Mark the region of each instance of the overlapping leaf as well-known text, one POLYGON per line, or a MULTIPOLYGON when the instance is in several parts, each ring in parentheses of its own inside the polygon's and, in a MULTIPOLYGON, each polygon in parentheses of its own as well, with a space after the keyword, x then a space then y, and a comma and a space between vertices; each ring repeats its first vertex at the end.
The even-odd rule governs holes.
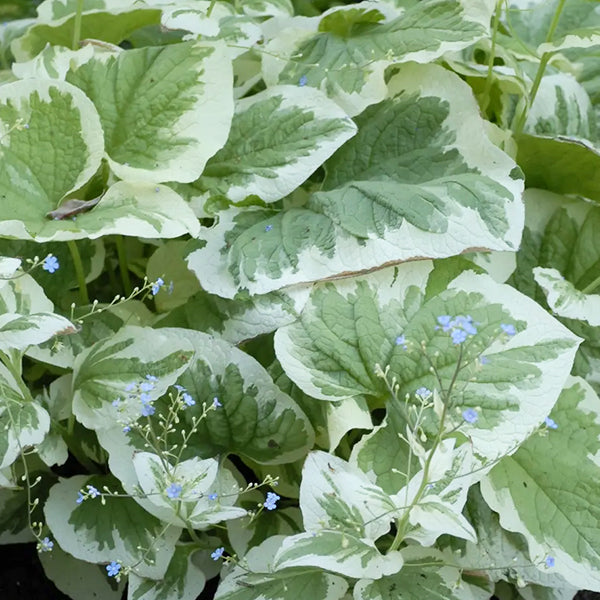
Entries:
MULTIPOLYGON (((471 439, 475 454, 493 460, 512 450, 534 430, 551 408, 570 369, 578 342, 577 338, 536 304, 506 285, 497 284, 488 276, 466 272, 450 282, 445 290, 429 299, 424 298, 431 264, 421 262, 388 269, 365 277, 316 286, 298 322, 278 330, 275 337, 276 353, 287 375, 309 395, 325 400, 336 400, 366 394, 387 402, 394 402, 380 373, 387 368, 388 385, 396 381, 396 398, 408 396, 414 403, 415 391, 423 387, 452 395, 452 410, 448 412, 448 422, 458 426, 471 439), (461 344, 453 343, 449 332, 444 332, 437 318, 444 315, 471 317, 478 332, 461 344), (468 408, 477 411, 478 419, 473 425, 463 422, 462 412, 468 408), (502 325, 514 327, 515 337, 504 334, 502 325)), ((380 470, 377 478, 385 477, 385 471, 380 470)))
POLYGON ((236 110, 227 144, 207 164, 202 176, 193 186, 194 193, 225 196, 233 202, 239 202, 251 195, 256 195, 266 202, 275 202, 293 191, 345 142, 356 132, 356 126, 336 104, 314 89, 303 89, 296 86, 277 86, 239 101, 236 105, 236 110))
POLYGON ((512 457, 505 457, 480 484, 483 496, 492 509, 499 513, 501 527, 522 534, 527 540, 532 561, 543 566, 547 556, 554 558, 553 570, 573 585, 600 591, 599 569, 600 565, 598 515, 598 475, 600 471, 598 452, 600 445, 600 399, 584 380, 579 378, 569 380, 550 416, 558 427, 544 436, 532 436, 512 457))
POLYGON ((107 497, 102 505, 99 498, 89 499, 81 503, 76 502, 79 490, 90 484, 100 491, 105 485, 115 489, 115 478, 103 476, 76 476, 64 480, 52 487, 44 509, 46 521, 61 548, 76 558, 89 562, 106 563, 117 560, 123 565, 133 567, 136 574, 153 579, 163 578, 175 549, 175 544, 181 532, 180 528, 172 526, 165 529, 161 521, 139 508, 133 499, 126 497, 107 497))
POLYGON ((233 110, 231 61, 222 42, 210 43, 186 42, 167 46, 135 49, 108 57, 91 59, 67 75, 67 80, 82 89, 96 106, 104 131, 109 164, 117 176, 127 179, 157 182, 168 181, 191 182, 200 175, 208 158, 224 145, 229 131, 233 110))
POLYGON ((310 20, 300 18, 290 19, 267 46, 269 53, 263 60, 263 74, 268 86, 279 83, 297 84, 302 80, 308 85, 321 89, 333 98, 353 117, 366 107, 385 98, 384 69, 392 63, 414 61, 422 63, 431 61, 447 52, 468 46, 487 32, 491 10, 479 1, 464 2, 457 0, 434 0, 429 2, 411 3, 408 7, 398 10, 386 3, 361 2, 349 6, 335 7, 310 20))
POLYGON ((389 97, 357 118, 359 133, 342 147, 326 165, 327 174, 322 191, 313 194, 304 207, 284 210, 231 208, 218 214, 218 225, 200 232, 203 246, 189 254, 188 263, 206 290, 231 299, 239 290, 246 289, 252 294, 261 294, 292 284, 373 269, 390 263, 425 257, 443 257, 460 253, 469 248, 513 249, 517 246, 522 226, 523 208, 519 198, 523 183, 513 161, 489 141, 470 91, 456 76, 436 66, 405 65, 389 83, 389 97))

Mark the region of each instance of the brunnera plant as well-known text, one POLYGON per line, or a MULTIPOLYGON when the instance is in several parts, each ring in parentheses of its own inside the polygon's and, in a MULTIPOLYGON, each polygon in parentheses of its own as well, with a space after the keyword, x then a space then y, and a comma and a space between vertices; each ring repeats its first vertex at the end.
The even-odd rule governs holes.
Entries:
POLYGON ((347 3, 295 0, 44 0, 35 9, 9 2, 0 38, 0 543, 34 542, 47 577, 74 600, 193 600, 217 577, 215 600, 379 599, 569 599, 581 588, 600 591, 600 294, 600 141, 598 137, 600 17, 599 3, 588 0, 384 0, 347 3))

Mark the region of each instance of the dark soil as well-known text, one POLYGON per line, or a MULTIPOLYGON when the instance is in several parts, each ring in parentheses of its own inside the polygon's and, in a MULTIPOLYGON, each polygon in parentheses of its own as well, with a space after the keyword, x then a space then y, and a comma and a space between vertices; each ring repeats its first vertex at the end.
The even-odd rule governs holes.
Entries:
MULTIPOLYGON (((0 546, 0 600, 71 600, 68 596, 63 594, 46 578, 33 544, 21 544, 0 546)), ((197 600, 211 600, 218 584, 218 579, 214 579, 208 582, 203 592, 197 600)), ((574 600, 600 600, 600 594, 595 592, 581 591, 575 596, 574 600)))

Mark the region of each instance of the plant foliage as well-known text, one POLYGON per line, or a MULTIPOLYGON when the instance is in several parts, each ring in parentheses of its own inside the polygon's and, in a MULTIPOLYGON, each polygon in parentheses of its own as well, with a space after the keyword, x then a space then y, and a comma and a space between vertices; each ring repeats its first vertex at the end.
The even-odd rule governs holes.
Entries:
POLYGON ((48 0, 5 5, 0 37, 0 543, 35 542, 47 577, 74 600, 193 600, 218 576, 215 600, 377 600, 408 598, 567 600, 580 588, 600 591, 600 142, 600 5, 592 0, 383 0, 348 3, 296 0, 48 0))

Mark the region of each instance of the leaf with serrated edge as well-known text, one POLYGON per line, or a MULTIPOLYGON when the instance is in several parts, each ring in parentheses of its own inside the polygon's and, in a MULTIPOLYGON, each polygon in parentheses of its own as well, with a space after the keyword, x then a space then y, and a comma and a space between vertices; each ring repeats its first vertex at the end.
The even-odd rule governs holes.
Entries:
POLYGON ((207 579, 203 571, 195 565, 192 559, 192 554, 198 550, 197 544, 184 545, 180 544, 176 548, 165 575, 158 581, 141 578, 133 572, 128 579, 129 588, 127 597, 133 600, 195 600, 203 589, 207 579))
POLYGON ((133 499, 126 497, 105 497, 105 505, 100 505, 100 499, 88 499, 77 505, 78 491, 88 485, 92 485, 101 491, 104 485, 114 490, 115 481, 113 477, 97 476, 92 477, 79 475, 61 481, 52 487, 44 508, 46 522, 61 548, 78 559, 94 563, 107 563, 117 559, 123 566, 135 567, 133 571, 144 577, 160 579, 166 571, 181 532, 180 528, 172 526, 164 528, 164 523, 139 508, 133 499), (151 565, 149 559, 155 560, 151 565))
POLYGON ((223 146, 227 138, 233 113, 231 62, 224 44, 219 42, 213 44, 185 42, 166 46, 133 49, 108 58, 92 59, 67 75, 67 80, 81 88, 95 104, 101 119, 106 139, 106 151, 111 169, 122 179, 162 182, 168 181, 189 182, 195 180, 202 172, 208 158, 223 146))
POLYGON ((35 402, 24 398, 21 390, 22 382, 17 382, 14 377, 4 364, 0 364, 0 470, 12 464, 26 447, 40 444, 50 429, 50 417, 46 411, 35 402))
POLYGON ((321 600, 343 600, 349 585, 343 578, 318 570, 301 570, 295 569, 273 572, 273 560, 284 539, 281 534, 269 538, 259 545, 250 549, 244 558, 245 563, 244 568, 236 565, 222 576, 214 600, 298 600, 298 598, 313 598, 321 600))
POLYGON ((600 471, 600 398, 582 378, 570 378, 550 415, 559 428, 549 430, 546 436, 534 436, 527 440, 513 456, 505 457, 481 482, 482 495, 491 508, 499 514, 501 526, 509 531, 521 533, 527 540, 532 561, 544 570, 545 557, 552 556, 555 560, 553 570, 575 586, 600 592, 600 534, 599 523, 600 471))
POLYGON ((390 365, 389 380, 395 377, 399 387, 397 397, 412 396, 422 385, 432 390, 438 388, 438 383, 420 349, 422 340, 429 355, 440 352, 438 373, 447 386, 455 370, 459 349, 439 327, 436 318, 441 315, 470 315, 478 324, 478 334, 472 338, 474 356, 469 359, 470 368, 461 370, 457 375, 453 409, 448 415, 449 422, 457 426, 470 438, 475 455, 493 460, 515 449, 539 424, 553 405, 570 370, 579 339, 534 302, 509 286, 494 282, 488 275, 465 272, 449 283, 446 290, 426 301, 423 297, 432 263, 422 261, 384 270, 365 276, 315 286, 298 322, 279 329, 275 336, 275 351, 287 375, 309 395, 321 400, 336 400, 366 394, 389 400, 389 391, 376 372, 376 364, 382 369, 390 365), (469 407, 478 410, 478 422, 471 424, 464 422, 460 412, 469 407), (501 323, 513 324, 518 333, 510 338, 502 338, 501 323), (396 341, 401 334, 411 345, 406 349, 396 341), (490 364, 478 365, 479 354, 484 354, 490 364))
POLYGON ((36 79, 29 79, 0 86, 0 127, 2 131, 2 142, 0 146, 0 186, 2 190, 0 226, 5 236, 26 239, 34 239, 47 222, 46 214, 57 207, 66 195, 82 186, 97 170, 100 165, 104 149, 104 138, 98 114, 89 99, 78 89, 67 82, 36 79), (61 124, 60 128, 55 127, 57 122, 61 124))
POLYGON ((276 211, 264 208, 231 208, 218 214, 218 223, 210 228, 202 228, 199 236, 206 244, 188 255, 188 266, 196 273, 204 289, 230 299, 241 289, 257 295, 294 284, 375 269, 387 264, 424 257, 441 258, 476 248, 513 251, 519 243, 525 211, 519 197, 524 186, 515 163, 489 140, 470 88, 454 74, 436 65, 407 64, 389 81, 389 98, 357 117, 359 132, 326 163, 327 176, 322 191, 314 193, 304 207, 276 211))
POLYGON ((384 69, 392 63, 413 61, 423 63, 432 61, 447 52, 464 48, 485 35, 488 30, 492 8, 485 2, 469 0, 457 2, 439 2, 435 10, 415 2, 407 8, 398 10, 386 3, 361 2, 346 6, 335 7, 312 19, 297 17, 277 24, 278 28, 271 33, 272 40, 266 45, 267 52, 263 59, 263 75, 268 87, 280 83, 297 83, 304 75, 308 85, 323 89, 352 116, 360 113, 368 105, 380 101, 384 95, 384 69))
POLYGON ((131 326, 126 326, 111 337, 98 342, 77 356, 73 368, 73 414, 85 426, 91 429, 111 428, 119 425, 119 419, 126 421, 139 418, 141 406, 126 403, 127 415, 121 418, 112 403, 119 398, 126 398, 128 394, 125 388, 129 383, 138 383, 146 379, 146 375, 152 375, 158 378, 154 388, 149 393, 154 400, 164 394, 169 387, 177 381, 177 377, 188 368, 190 360, 193 356, 193 349, 190 343, 171 332, 131 326))
POLYGON ((229 138, 224 148, 209 160, 201 177, 193 186, 202 191, 223 195, 233 202, 239 202, 251 195, 256 195, 266 202, 275 202, 290 193, 306 179, 345 142, 356 133, 356 126, 338 106, 319 91, 311 88, 302 89, 296 86, 276 86, 237 102, 229 138))

